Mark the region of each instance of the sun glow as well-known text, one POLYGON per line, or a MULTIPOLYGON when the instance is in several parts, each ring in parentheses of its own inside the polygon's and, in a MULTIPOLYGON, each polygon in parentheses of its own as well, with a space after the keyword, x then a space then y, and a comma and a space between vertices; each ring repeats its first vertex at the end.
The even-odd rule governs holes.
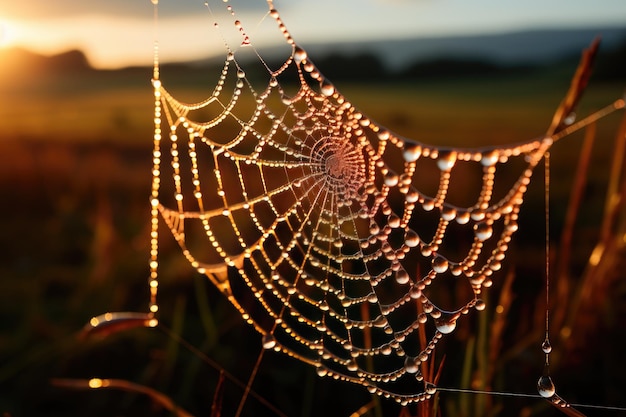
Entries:
POLYGON ((0 20, 0 48, 9 46, 11 43, 13 39, 13 32, 11 27, 7 22, 0 20))

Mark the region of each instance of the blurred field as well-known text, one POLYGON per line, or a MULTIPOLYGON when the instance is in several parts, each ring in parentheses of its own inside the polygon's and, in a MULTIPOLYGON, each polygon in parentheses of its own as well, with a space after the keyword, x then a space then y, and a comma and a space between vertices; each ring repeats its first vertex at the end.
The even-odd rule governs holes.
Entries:
MULTIPOLYGON (((209 414, 218 373, 157 330, 140 329, 99 341, 80 341, 75 336, 90 317, 109 311, 145 311, 147 304, 152 108, 150 69, 136 69, 117 72, 93 72, 1 81, 0 86, 0 359, 0 410, 5 416, 168 415, 141 396, 120 392, 73 391, 51 386, 50 378, 109 376, 147 384, 165 393, 196 416, 209 414)), ((346 97, 373 119, 404 136, 429 143, 468 146, 522 142, 542 135, 568 86, 573 67, 555 67, 546 72, 489 79, 461 79, 372 84, 336 84, 346 97)), ((232 308, 189 268, 174 242, 164 238, 161 300, 163 321, 244 381, 255 359, 258 336, 248 329, 232 308)), ((525 204, 519 231, 507 262, 516 275, 514 311, 503 340, 509 346, 499 376, 502 389, 533 393, 542 364, 539 349, 540 339, 522 342, 532 331, 533 317, 542 314, 543 228, 542 178, 538 172, 525 204)), ((626 386, 623 333, 626 316, 626 286, 622 269, 593 312, 590 328, 581 330, 586 337, 578 351, 558 359, 554 377, 572 401, 623 406, 626 386)), ((345 410, 345 417, 370 400, 362 391, 315 377, 312 370, 276 357, 267 357, 254 387, 289 415, 316 416, 329 405, 317 400, 333 392, 346 393, 333 408, 345 410)), ((615 134, 621 113, 600 121, 573 250, 572 278, 578 278, 599 235, 615 134)), ((552 163, 553 239, 558 240, 582 141, 582 131, 555 146, 552 163)), ((211 87, 211 77, 198 69, 184 73, 164 73, 178 97, 202 98, 211 87)), ((582 116, 622 96, 624 84, 592 82, 579 109, 582 116)), ((558 414, 541 401, 497 400, 505 411, 534 416, 558 414)), ((457 385, 468 333, 455 342, 446 364, 449 385, 457 385)), ((238 387, 227 385, 223 415, 231 415, 239 395, 238 387)), ((272 415, 252 399, 248 415, 272 415)), ((590 410, 589 416, 618 415, 590 410)), ((386 415, 399 415, 392 404, 386 415)), ((501 284, 494 285, 494 301, 501 284)))

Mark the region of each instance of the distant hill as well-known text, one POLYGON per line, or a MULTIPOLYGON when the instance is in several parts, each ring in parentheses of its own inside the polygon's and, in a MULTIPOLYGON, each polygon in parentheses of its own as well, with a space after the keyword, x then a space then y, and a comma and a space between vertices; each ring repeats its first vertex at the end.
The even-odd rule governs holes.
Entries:
POLYGON ((0 50, 0 59, 1 65, 0 76, 5 77, 42 74, 71 73, 74 72, 84 72, 92 69, 84 53, 78 50, 72 50, 57 55, 47 56, 39 54, 20 48, 10 48, 0 50))
MULTIPOLYGON (((607 78, 623 78, 626 72, 623 65, 614 66, 613 62, 623 62, 626 48, 626 27, 600 27, 598 28, 536 30, 480 35, 399 39, 389 39, 303 44, 310 56, 329 78, 358 80, 375 79, 388 76, 417 78, 434 76, 479 75, 517 71, 522 69, 555 63, 573 57, 577 59, 581 51, 600 35, 602 39, 597 71, 607 78)), ((5 85, 17 77, 23 79, 30 75, 47 76, 76 73, 95 72, 82 51, 74 50, 51 56, 45 56, 18 48, 0 49, 0 82, 5 85)), ((222 66, 223 55, 204 60, 164 64, 175 70, 192 67, 222 66)), ((261 47, 261 53, 266 62, 278 62, 285 58, 286 49, 283 45, 279 47, 261 47)), ((142 70, 138 68, 128 68, 124 71, 142 70)), ((256 59, 256 55, 250 54, 251 59, 256 59)))
POLYGON ((575 29, 552 29, 519 31, 506 33, 478 35, 378 40, 371 40, 356 42, 339 42, 303 45, 312 56, 322 58, 326 55, 340 53, 345 56, 368 53, 378 57, 387 69, 400 70, 419 61, 430 61, 445 58, 452 58, 466 60, 486 60, 500 65, 537 64, 551 63, 573 55, 577 55, 597 37, 601 36, 601 51, 612 49, 622 42, 626 40, 626 25, 622 27, 606 27, 575 29))
MULTIPOLYGON (((392 76, 396 79, 411 78, 505 74, 517 73, 570 60, 575 64, 583 50, 597 37, 602 38, 598 60, 598 74, 605 78, 623 78, 626 74, 624 66, 615 67, 612 62, 622 62, 626 41, 626 27, 613 27, 531 30, 494 34, 441 37, 367 40, 325 43, 302 44, 318 67, 331 79, 364 80, 392 76)), ((266 62, 277 65, 285 59, 285 46, 275 47, 261 47, 260 52, 266 62)), ((223 56, 186 63, 193 67, 220 66, 223 56)), ((239 60, 256 59, 256 55, 248 52, 247 58, 240 54, 239 60)))

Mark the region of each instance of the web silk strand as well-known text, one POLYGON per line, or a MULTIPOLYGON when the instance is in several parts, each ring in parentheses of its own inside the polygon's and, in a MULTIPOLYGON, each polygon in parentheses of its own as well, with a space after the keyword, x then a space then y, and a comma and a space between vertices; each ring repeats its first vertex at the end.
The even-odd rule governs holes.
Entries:
POLYGON ((550 252, 551 248, 550 241, 550 166, 550 152, 546 152, 544 159, 544 188, 545 210, 545 336, 543 348, 545 355, 545 363, 546 369, 549 365, 550 348, 550 340, 549 336, 550 332, 550 272, 550 252))

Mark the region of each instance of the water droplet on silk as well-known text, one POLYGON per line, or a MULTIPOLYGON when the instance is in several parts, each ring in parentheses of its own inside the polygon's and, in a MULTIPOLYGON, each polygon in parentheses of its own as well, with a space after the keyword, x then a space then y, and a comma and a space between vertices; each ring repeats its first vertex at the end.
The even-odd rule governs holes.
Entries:
POLYGON ((439 318, 435 320, 436 329, 443 334, 449 334, 454 331, 456 327, 456 322, 458 317, 459 316, 447 313, 443 313, 439 318))
POLYGON ((293 55, 294 59, 296 63, 300 63, 305 60, 307 59, 307 54, 305 50, 300 47, 295 47, 295 49, 293 55))
POLYGON ((550 398, 555 395, 556 391, 554 384, 549 376, 542 376, 538 381, 537 386, 538 392, 542 397, 546 398, 550 398))
POLYGON ((419 370, 419 365, 420 363, 418 359, 414 357, 407 357, 405 360, 404 365, 406 372, 411 373, 413 374, 418 372, 419 370))
POLYGON ((426 383, 425 384, 425 392, 428 394, 433 395, 436 393, 437 389, 435 384, 428 382, 426 383))
POLYGON ((491 226, 487 223, 485 222, 480 222, 482 223, 477 223, 474 227, 474 229, 475 235, 480 242, 485 241, 489 239, 493 234, 493 230, 491 226))
POLYGON ((264 334, 262 338, 262 345, 264 349, 271 349, 275 347, 277 342, 276 341, 275 337, 271 334, 264 334))

